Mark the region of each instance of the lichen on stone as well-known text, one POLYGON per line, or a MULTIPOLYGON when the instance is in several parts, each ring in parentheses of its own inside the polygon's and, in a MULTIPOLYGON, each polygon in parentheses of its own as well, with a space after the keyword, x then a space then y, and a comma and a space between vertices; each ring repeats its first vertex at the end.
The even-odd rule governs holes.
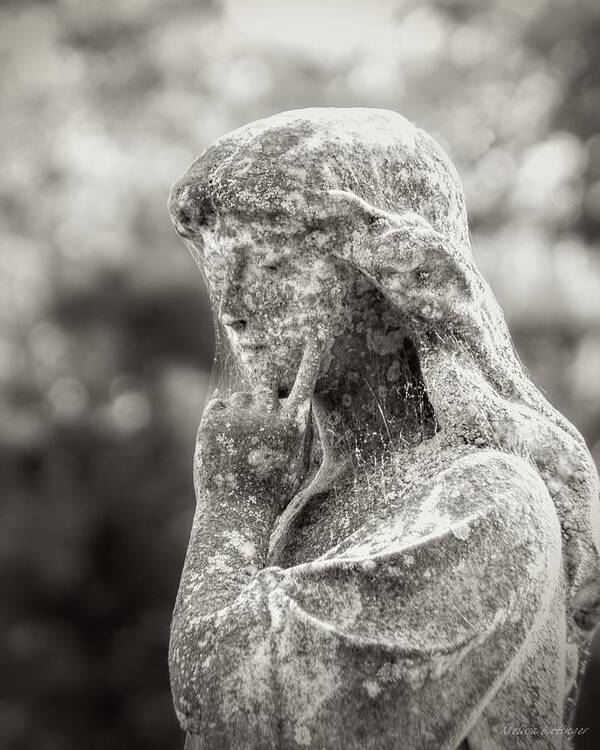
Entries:
MULTIPOLYGON (((463 192, 455 168, 432 138, 399 115, 385 110, 330 108, 289 111, 239 128, 209 146, 172 188, 169 203, 172 221, 201 267, 220 332, 221 356, 230 386, 208 403, 199 429, 194 464, 197 510, 173 619, 170 656, 172 688, 178 719, 203 748, 456 748, 466 737, 472 750, 514 746, 514 738, 500 734, 501 724, 560 725, 568 717, 587 643, 600 606, 598 476, 580 433, 534 388, 516 355, 500 308, 472 258, 463 192)), ((532 737, 521 737, 522 747, 543 746, 532 737)), ((560 737, 546 737, 546 747, 560 747, 560 737)))

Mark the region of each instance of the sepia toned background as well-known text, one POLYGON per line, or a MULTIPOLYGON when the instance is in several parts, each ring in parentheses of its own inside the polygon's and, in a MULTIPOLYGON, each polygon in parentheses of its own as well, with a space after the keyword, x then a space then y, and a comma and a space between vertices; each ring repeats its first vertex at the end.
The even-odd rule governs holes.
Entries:
POLYGON ((600 8, 598 0, 301 0, 109 0, 3 1, 0 7, 0 747, 7 750, 161 750, 183 747, 170 702, 166 661, 169 622, 193 510, 191 459, 213 355, 212 323, 200 275, 171 228, 165 205, 170 184, 212 139, 245 122, 286 109, 308 106, 375 106, 397 110, 433 134, 447 150, 464 180, 476 256, 506 313, 520 356, 547 397, 581 429, 597 461, 600 457, 600 8))

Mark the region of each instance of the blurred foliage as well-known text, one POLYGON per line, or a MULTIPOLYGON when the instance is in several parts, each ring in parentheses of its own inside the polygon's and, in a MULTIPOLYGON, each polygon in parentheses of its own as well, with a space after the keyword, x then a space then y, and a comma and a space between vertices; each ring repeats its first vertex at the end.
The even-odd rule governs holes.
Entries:
POLYGON ((16 1, 0 4, 1 171, 0 176, 0 484, 0 619, 4 649, 0 657, 0 747, 10 750, 177 748, 182 742, 171 709, 166 661, 169 621, 192 514, 191 456, 212 360, 212 326, 201 278, 171 229, 165 207, 169 185, 211 139, 247 121, 288 108, 324 105, 380 106, 398 110, 434 134, 453 158, 465 183, 476 255, 506 312, 520 355, 551 401, 580 428, 600 459, 600 9, 597 0, 513 0, 356 1, 310 0, 292 5, 269 0, 204 0, 16 1))

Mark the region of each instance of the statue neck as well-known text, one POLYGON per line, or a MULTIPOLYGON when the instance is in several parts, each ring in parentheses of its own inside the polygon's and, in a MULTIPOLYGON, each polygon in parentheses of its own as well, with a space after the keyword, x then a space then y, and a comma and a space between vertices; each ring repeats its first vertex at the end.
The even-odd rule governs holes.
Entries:
POLYGON ((336 361, 340 364, 327 384, 314 395, 313 403, 323 449, 341 460, 348 458, 355 462, 369 461, 391 449, 396 450, 417 443, 435 433, 435 422, 432 408, 424 388, 416 353, 410 342, 398 328, 385 334, 379 342, 380 352, 373 351, 373 335, 361 336, 361 341, 345 342, 336 361))

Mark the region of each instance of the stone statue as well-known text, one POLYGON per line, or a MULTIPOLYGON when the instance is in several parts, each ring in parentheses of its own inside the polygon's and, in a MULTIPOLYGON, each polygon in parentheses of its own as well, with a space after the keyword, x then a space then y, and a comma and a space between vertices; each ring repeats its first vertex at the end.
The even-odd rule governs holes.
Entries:
POLYGON ((581 435, 533 386, 514 352, 501 310, 472 259, 463 193, 455 169, 433 139, 396 113, 376 109, 330 108, 291 111, 243 126, 214 142, 172 187, 169 204, 172 221, 201 266, 224 341, 234 394, 217 394, 204 408, 193 461, 197 508, 172 623, 170 666, 175 707, 191 748, 289 748, 362 749, 562 747, 580 668, 597 614, 600 581, 598 477, 581 435), (511 727, 539 727, 515 740, 511 727))

